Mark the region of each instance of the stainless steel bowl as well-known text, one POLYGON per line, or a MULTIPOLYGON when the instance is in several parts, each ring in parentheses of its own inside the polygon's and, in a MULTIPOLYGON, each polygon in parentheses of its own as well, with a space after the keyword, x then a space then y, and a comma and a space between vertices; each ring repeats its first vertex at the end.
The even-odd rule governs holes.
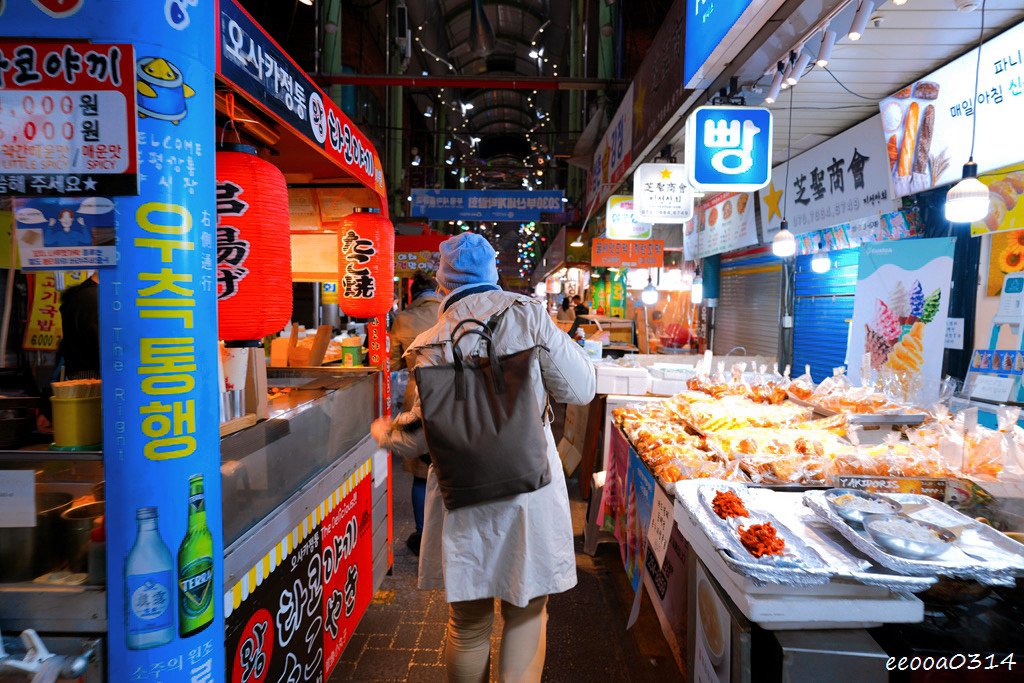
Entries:
POLYGON ((875 543, 888 553, 907 559, 918 560, 930 559, 942 553, 958 540, 957 534, 943 527, 903 515, 877 515, 869 514, 864 516, 864 528, 875 543), (891 520, 911 523, 932 532, 935 540, 918 540, 890 533, 878 528, 879 524, 891 520))
POLYGON ((899 514, 902 510, 902 505, 893 499, 878 494, 854 489, 839 488, 826 491, 824 498, 832 510, 844 520, 856 525, 862 525, 865 515, 876 514, 899 514), (836 500, 848 495, 865 500, 876 502, 885 506, 886 511, 874 513, 857 509, 848 504, 837 503, 836 500))

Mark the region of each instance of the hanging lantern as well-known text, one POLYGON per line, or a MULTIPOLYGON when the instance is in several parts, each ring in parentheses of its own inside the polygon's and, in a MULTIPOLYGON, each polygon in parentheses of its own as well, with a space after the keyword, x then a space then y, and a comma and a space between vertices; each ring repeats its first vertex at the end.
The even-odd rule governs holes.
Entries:
POLYGON ((283 329, 291 319, 292 307, 291 259, 288 196, 285 178, 275 166, 257 157, 255 147, 237 144, 221 145, 216 158, 217 198, 217 286, 219 337, 226 341, 254 341, 283 329))
POLYGON ((358 208, 342 220, 338 231, 339 247, 339 305, 347 316, 364 319, 385 315, 392 308, 394 295, 394 229, 390 221, 375 210, 358 208))

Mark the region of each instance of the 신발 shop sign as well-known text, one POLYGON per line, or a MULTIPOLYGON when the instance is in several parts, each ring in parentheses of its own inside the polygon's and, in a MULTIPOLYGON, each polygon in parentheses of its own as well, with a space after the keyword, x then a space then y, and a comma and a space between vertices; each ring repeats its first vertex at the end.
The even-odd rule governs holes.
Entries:
POLYGON ((136 129, 136 89, 134 52, 131 44, 103 44, 69 41, 2 39, 0 43, 0 195, 33 196, 121 196, 138 194, 136 129))

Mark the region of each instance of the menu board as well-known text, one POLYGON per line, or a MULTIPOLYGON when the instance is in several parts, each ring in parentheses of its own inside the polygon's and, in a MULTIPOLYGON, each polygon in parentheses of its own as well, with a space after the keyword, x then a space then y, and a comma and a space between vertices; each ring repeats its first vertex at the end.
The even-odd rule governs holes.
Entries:
POLYGON ((757 235, 753 193, 721 193, 710 198, 702 204, 696 234, 696 258, 701 258, 752 245, 757 243, 757 235))

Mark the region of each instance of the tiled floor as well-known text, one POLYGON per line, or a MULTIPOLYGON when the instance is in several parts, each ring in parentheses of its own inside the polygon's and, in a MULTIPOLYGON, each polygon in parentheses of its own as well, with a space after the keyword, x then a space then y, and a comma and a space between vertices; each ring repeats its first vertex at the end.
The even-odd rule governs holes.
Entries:
MULTIPOLYGON (((577 499, 572 500, 579 584, 572 590, 550 598, 544 681, 670 682, 683 680, 669 650, 649 602, 645 602, 638 623, 627 633, 625 625, 633 598, 616 548, 606 545, 595 559, 582 553, 582 532, 586 503, 577 499)), ((398 467, 395 479, 395 562, 392 575, 386 578, 330 680, 334 683, 345 681, 444 681, 443 650, 448 609, 442 591, 421 591, 416 588, 417 561, 404 544, 414 527, 408 493, 412 478, 398 467)), ((497 635, 500 631, 500 615, 496 617, 491 662, 497 662, 497 635)), ((569 485, 572 494, 578 488, 573 480, 569 485)))

